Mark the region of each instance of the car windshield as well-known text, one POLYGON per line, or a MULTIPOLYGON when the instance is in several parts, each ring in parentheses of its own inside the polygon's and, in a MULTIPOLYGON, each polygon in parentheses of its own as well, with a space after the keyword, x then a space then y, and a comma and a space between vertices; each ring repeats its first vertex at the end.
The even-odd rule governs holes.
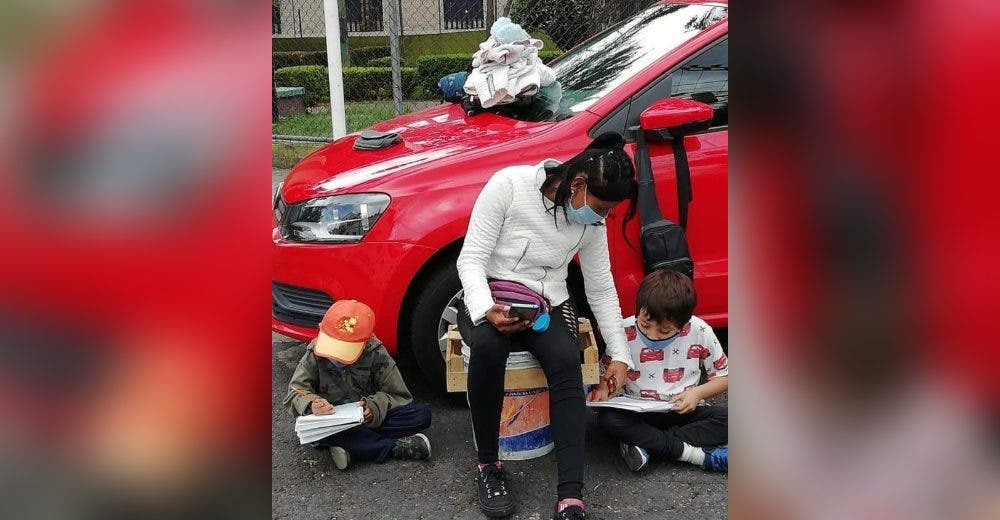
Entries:
POLYGON ((539 122, 565 119, 588 108, 606 94, 643 69, 698 33, 726 16, 728 10, 723 6, 683 4, 658 4, 614 26, 565 55, 551 66, 557 78, 557 82, 543 88, 528 102, 521 101, 495 108, 497 113, 514 119, 539 122))

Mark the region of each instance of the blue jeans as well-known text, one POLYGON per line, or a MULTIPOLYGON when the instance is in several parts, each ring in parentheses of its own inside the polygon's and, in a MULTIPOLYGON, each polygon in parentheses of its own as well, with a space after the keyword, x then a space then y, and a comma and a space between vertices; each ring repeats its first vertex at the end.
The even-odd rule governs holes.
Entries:
POLYGON ((430 426, 432 415, 430 406, 423 403, 412 403, 389 410, 381 426, 377 429, 362 425, 338 433, 317 441, 317 447, 341 447, 349 452, 353 460, 383 462, 389 455, 396 439, 419 433, 430 426))

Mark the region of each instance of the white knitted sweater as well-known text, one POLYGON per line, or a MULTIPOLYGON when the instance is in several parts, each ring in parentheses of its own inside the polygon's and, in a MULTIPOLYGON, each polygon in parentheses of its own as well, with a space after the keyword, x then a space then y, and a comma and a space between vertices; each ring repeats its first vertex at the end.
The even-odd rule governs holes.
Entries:
POLYGON ((579 252, 587 300, 597 319, 611 358, 633 367, 624 331, 620 305, 611 272, 606 228, 603 224, 586 226, 566 220, 561 210, 556 220, 548 209, 554 205, 539 192, 545 178, 544 166, 561 164, 553 159, 548 159, 539 164, 507 167, 494 174, 477 198, 457 267, 464 291, 465 303, 474 321, 479 321, 494 304, 487 282, 488 278, 519 282, 546 297, 554 307, 569 299, 567 284, 568 265, 579 252))

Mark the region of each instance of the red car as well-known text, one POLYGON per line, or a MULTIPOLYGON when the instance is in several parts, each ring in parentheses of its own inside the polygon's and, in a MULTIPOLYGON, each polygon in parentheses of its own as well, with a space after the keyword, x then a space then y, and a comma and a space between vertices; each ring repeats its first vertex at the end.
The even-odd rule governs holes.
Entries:
MULTIPOLYGON (((635 153, 634 137, 640 114, 659 101, 671 98, 694 99, 712 106, 711 128, 685 137, 694 198, 689 208, 687 235, 695 266, 695 283, 699 295, 698 314, 714 326, 727 325, 728 18, 726 2, 663 2, 582 43, 550 64, 560 84, 528 106, 506 107, 503 112, 467 116, 459 104, 445 104, 380 123, 375 129, 399 132, 405 142, 377 151, 354 151, 355 134, 326 145, 296 165, 276 192, 273 242, 272 330, 304 341, 315 337, 322 313, 335 299, 363 300, 376 311, 376 333, 391 352, 411 347, 423 372, 432 380, 443 381, 444 332, 456 319, 455 303, 462 293, 455 265, 475 199, 491 174, 508 165, 538 163, 547 158, 565 160, 582 150, 597 135, 612 130, 626 136, 628 152, 635 153)), ((644 275, 638 245, 638 219, 631 220, 623 236, 620 224, 628 209, 623 203, 607 219, 612 267, 624 314, 633 314, 637 287, 644 275)), ((649 148, 660 204, 665 217, 677 221, 677 190, 670 142, 650 142, 649 148)), ((585 314, 582 276, 574 263, 570 270, 569 288, 585 314)), ((671 114, 659 113, 657 120, 671 120, 671 114)))

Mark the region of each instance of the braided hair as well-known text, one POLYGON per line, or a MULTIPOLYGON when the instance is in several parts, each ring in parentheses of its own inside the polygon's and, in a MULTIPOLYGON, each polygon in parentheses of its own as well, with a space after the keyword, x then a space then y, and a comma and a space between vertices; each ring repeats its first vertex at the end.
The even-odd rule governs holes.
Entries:
POLYGON ((571 197, 571 181, 582 173, 586 178, 587 191, 602 201, 610 202, 631 201, 630 208, 622 223, 623 237, 626 224, 636 215, 638 194, 635 169, 631 159, 624 150, 624 141, 620 134, 609 132, 599 136, 579 154, 558 166, 545 166, 546 178, 542 187, 543 192, 550 190, 553 186, 557 186, 553 199, 554 205, 550 210, 558 227, 558 209, 562 210, 564 217, 568 221, 566 207, 571 197))

